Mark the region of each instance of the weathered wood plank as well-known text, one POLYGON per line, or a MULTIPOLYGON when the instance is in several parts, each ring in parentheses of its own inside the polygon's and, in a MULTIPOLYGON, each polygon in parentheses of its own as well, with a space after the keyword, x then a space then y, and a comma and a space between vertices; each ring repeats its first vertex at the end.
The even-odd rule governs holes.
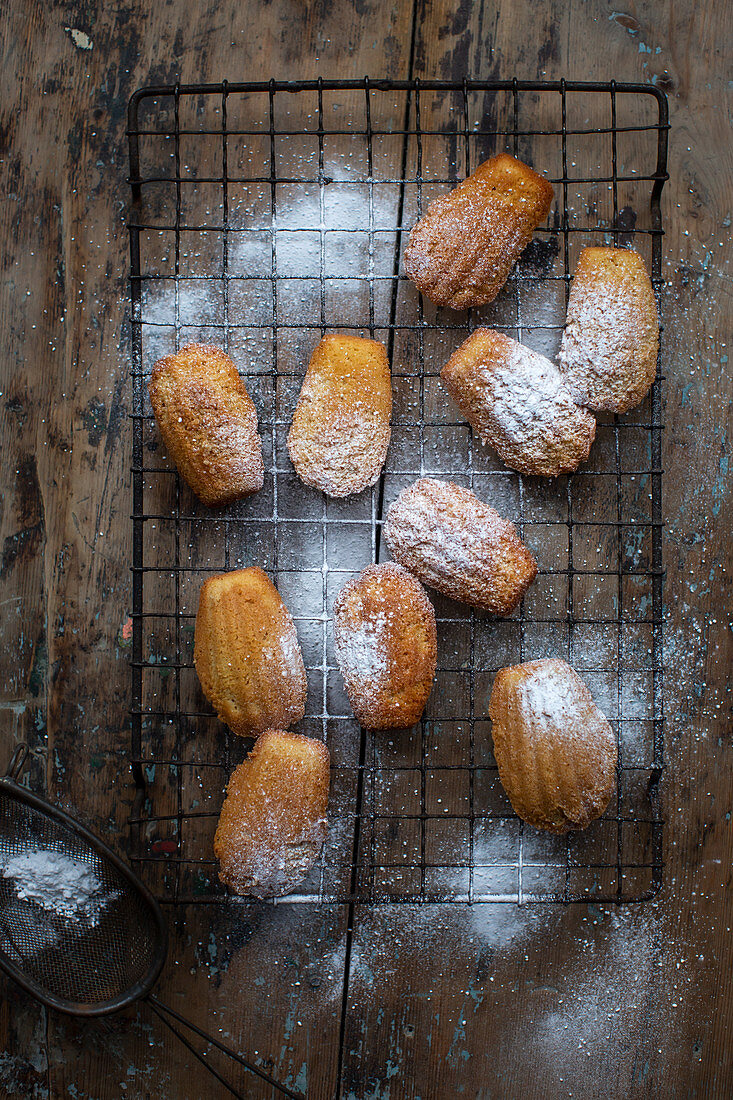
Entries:
MULTIPOLYGON (((130 606, 129 339, 126 322, 128 241, 123 219, 128 199, 125 128, 127 100, 136 86, 163 81, 315 76, 322 70, 338 76, 344 54, 359 73, 373 67, 381 74, 405 76, 410 37, 404 12, 369 3, 348 9, 333 33, 324 33, 323 10, 278 3, 262 8, 255 20, 236 3, 202 6, 192 25, 190 8, 156 9, 133 1, 103 12, 76 7, 41 13, 21 4, 3 8, 2 126, 5 187, 2 327, 4 347, 12 350, 3 365, 3 445, 9 460, 2 465, 3 613, 2 701, 4 750, 21 737, 39 749, 31 784, 78 813, 124 852, 126 819, 134 791, 127 766, 129 678, 125 632, 130 606)), ((343 912, 337 908, 309 911, 243 906, 180 911, 171 939, 170 1000, 207 1027, 224 1005, 236 1006, 222 1026, 284 1078, 327 1096, 335 1087, 338 1044, 334 1041, 319 1055, 322 1034, 337 1036, 343 969, 343 912), (296 982, 301 982, 306 999, 300 1012, 296 982), (250 944, 248 926, 260 929, 250 944)), ((2 985, 8 1006, 0 1035, 7 1052, 0 1084, 9 1095, 129 1095, 211 1095, 212 1081, 147 1014, 85 1026, 46 1016, 8 983, 2 985)), ((248 1095, 267 1095, 242 1071, 233 1075, 248 1095)))
POLYGON ((729 154, 717 159, 725 74, 715 35, 724 36, 722 9, 680 13, 645 4, 612 14, 603 4, 554 3, 529 10, 524 6, 420 6, 415 75, 590 79, 651 80, 669 92, 671 113, 670 181, 664 194, 665 239, 664 364, 667 400, 665 510, 669 525, 665 549, 667 626, 667 887, 660 899, 640 909, 593 906, 523 912, 511 906, 465 912, 446 908, 361 914, 355 928, 344 1076, 344 1097, 583 1096, 727 1095, 731 1086, 731 1041, 726 1032, 730 987, 731 786, 725 725, 730 663, 730 626, 720 609, 730 605, 729 561, 730 489, 728 470, 731 388, 723 317, 729 300, 727 234, 731 196, 729 154))

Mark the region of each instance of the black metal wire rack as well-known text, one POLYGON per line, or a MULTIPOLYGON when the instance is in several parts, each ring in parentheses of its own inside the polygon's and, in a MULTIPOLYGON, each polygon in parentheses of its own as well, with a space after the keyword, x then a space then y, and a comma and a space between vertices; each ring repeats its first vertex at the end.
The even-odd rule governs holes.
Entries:
POLYGON ((162 901, 207 902, 221 898, 211 846, 226 779, 250 746, 218 723, 200 691, 191 662, 198 588, 207 574, 257 563, 271 574, 296 621, 308 671, 310 697, 301 731, 327 740, 333 761, 329 836, 322 858, 299 892, 281 901, 352 902, 625 901, 649 898, 662 883, 662 822, 659 782, 663 768, 661 479, 662 377, 642 407, 623 417, 601 417, 589 463, 569 479, 532 479, 509 470, 475 440, 440 387, 438 374, 449 355, 479 323, 500 329, 551 357, 557 351, 576 254, 586 244, 631 244, 646 258, 657 293, 661 286, 661 193, 666 177, 667 121, 666 98, 652 86, 591 83, 361 81, 155 86, 138 91, 130 103, 133 498, 132 764, 139 792, 130 821, 130 857, 162 901), (355 724, 334 662, 330 620, 333 598, 347 580, 381 555, 381 517, 401 487, 426 472, 468 485, 516 523, 539 562, 539 575, 518 612, 506 619, 481 614, 433 594, 439 626, 439 669, 424 721, 409 732, 372 733, 355 724), (514 815, 499 782, 487 719, 488 697, 498 667, 546 655, 565 657, 582 674, 618 734, 618 792, 606 815, 585 832, 560 839, 527 829, 514 815), (494 303, 462 315, 434 308, 404 278, 401 261, 406 235, 425 207, 488 156, 504 149, 531 163, 556 187, 553 210, 494 303), (299 483, 286 455, 285 438, 309 354, 325 330, 350 330, 385 341, 394 370, 393 438, 383 477, 375 489, 345 500, 331 500, 299 483), (192 340, 216 343, 233 355, 258 409, 266 463, 265 487, 255 497, 222 511, 205 510, 181 481, 159 442, 146 390, 153 361, 192 340))

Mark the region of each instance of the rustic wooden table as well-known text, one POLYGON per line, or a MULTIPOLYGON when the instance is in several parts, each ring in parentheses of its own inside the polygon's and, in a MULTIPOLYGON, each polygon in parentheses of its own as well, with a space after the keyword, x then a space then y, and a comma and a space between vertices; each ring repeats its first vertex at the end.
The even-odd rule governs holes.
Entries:
MULTIPOLYGON (((133 89, 154 82, 327 77, 593 79, 650 82, 668 93, 671 118, 669 181, 664 193, 664 295, 666 656, 666 884, 656 901, 636 906, 412 906, 358 910, 347 938, 345 906, 206 906, 171 912, 172 943, 160 993, 285 1081, 315 1098, 580 1097, 728 1097, 733 1095, 732 766, 730 731, 730 376, 726 330, 730 319, 729 234, 733 176, 725 104, 731 5, 641 1, 624 6, 571 0, 459 3, 298 0, 90 4, 38 5, 12 0, 2 6, 0 129, 2 193, 0 560, 0 739, 3 759, 21 738, 34 749, 30 784, 77 813, 124 851, 124 828, 134 791, 128 765, 127 624, 131 605, 130 452, 126 106, 133 89)), ((47 1013, 3 979, 0 1013, 0 1088, 5 1096, 202 1098, 223 1092, 144 1009, 87 1025, 47 1013)), ((269 1096, 269 1090, 243 1071, 233 1074, 245 1096, 269 1096)))

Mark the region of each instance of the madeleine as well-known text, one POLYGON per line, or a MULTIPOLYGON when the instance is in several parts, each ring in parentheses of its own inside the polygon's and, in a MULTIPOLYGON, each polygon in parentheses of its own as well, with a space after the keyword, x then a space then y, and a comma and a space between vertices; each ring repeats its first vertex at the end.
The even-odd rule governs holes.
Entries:
POLYGON ((220 506, 255 493, 263 487, 264 467, 255 408, 232 360, 220 348, 192 343, 174 355, 158 360, 153 368, 149 390, 152 408, 167 450, 182 477, 206 506, 220 506))
POLYGON ((634 250, 608 247, 588 247, 581 252, 569 296, 566 325, 563 335, 558 361, 566 382, 579 403, 597 411, 626 412, 640 404, 650 389, 655 378, 659 339, 659 322, 652 284, 642 259, 634 250))
POLYGON ((553 199, 553 187, 529 167, 508 154, 502 153, 487 160, 454 190, 430 204, 425 214, 411 231, 404 258, 406 274, 424 295, 439 306, 462 310, 491 302, 505 283, 520 254, 529 242, 535 229, 548 215, 553 199))
POLYGON ((547 358, 501 333, 480 327, 453 354, 441 372, 441 378, 452 398, 482 442, 492 447, 507 465, 523 474, 552 477, 575 471, 588 457, 595 434, 595 418, 577 405, 558 368, 547 358))
POLYGON ((194 663, 204 693, 222 720, 240 736, 255 736, 267 728, 294 724, 304 717, 307 689, 305 669, 294 623, 276 588, 260 568, 252 567, 210 577, 202 586, 195 626, 194 663))
POLYGON ((518 605, 537 573, 536 562, 519 538, 513 525, 469 490, 452 483, 431 478, 421 478, 402 491, 389 509, 383 530, 384 538, 392 556, 424 584, 453 599, 499 614, 508 614, 518 605))
POLYGON ((323 338, 313 352, 303 383, 287 441, 288 450, 297 474, 305 484, 319 489, 332 497, 342 497, 363 491, 377 481, 385 461, 390 439, 390 420, 392 404, 391 375, 386 349, 377 341, 352 336, 328 335, 323 338))
POLYGON ((432 688, 436 667, 437 639, 435 615, 432 606, 419 582, 407 570, 393 563, 371 565, 341 589, 334 605, 334 628, 335 652, 354 714, 361 725, 372 729, 407 728, 419 721, 432 688))
POLYGON ((489 704, 495 755, 501 780, 517 816, 537 828, 559 834, 585 828, 605 811, 616 787, 617 746, 611 725, 596 705, 586 684, 564 660, 543 659, 503 669, 497 674, 489 704))
POLYGON ((259 897, 280 896, 293 890, 312 868, 321 850, 327 831, 326 817, 329 791, 329 752, 324 743, 307 737, 275 729, 268 729, 262 733, 246 760, 236 768, 229 782, 214 841, 214 852, 219 864, 219 879, 237 894, 259 897))

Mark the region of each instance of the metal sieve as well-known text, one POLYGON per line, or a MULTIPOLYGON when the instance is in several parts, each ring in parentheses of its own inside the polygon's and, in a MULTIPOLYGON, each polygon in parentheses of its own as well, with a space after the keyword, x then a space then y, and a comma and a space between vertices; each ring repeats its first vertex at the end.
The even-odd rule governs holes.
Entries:
POLYGON ((161 909, 149 891, 111 849, 73 818, 17 783, 28 756, 28 748, 21 744, 13 755, 5 777, 0 778, 0 966, 14 981, 47 1007, 82 1018, 108 1015, 142 999, 183 1044, 234 1096, 243 1097, 208 1061, 175 1026, 182 1025, 288 1097, 302 1099, 301 1094, 293 1091, 155 998, 151 992, 161 973, 167 954, 167 932, 161 909), (16 869, 40 856, 75 870, 79 880, 89 884, 84 899, 65 898, 60 904, 49 903, 39 888, 20 880, 16 869))

